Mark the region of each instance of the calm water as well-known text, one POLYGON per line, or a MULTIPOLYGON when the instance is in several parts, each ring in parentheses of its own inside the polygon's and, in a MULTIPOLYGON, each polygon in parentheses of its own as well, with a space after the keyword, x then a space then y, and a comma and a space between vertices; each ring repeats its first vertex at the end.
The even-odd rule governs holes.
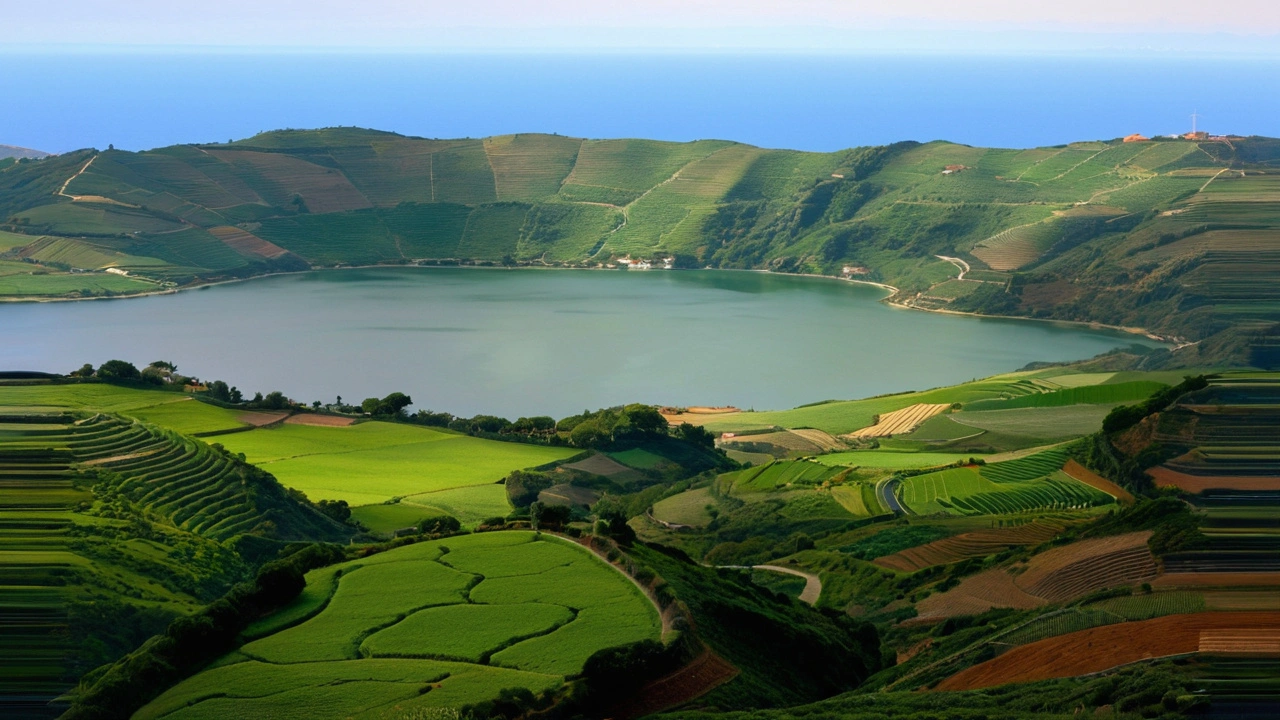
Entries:
POLYGON ((876 301, 884 294, 877 288, 829 280, 726 271, 625 272, 379 268, 278 276, 165 296, 94 302, 0 305, 0 368, 63 371, 117 357, 142 365, 162 358, 206 379, 225 379, 248 393, 278 389, 299 401, 358 400, 399 390, 411 395, 417 406, 461 414, 564 415, 629 402, 724 405, 773 410, 830 398, 851 398, 943 385, 1016 369, 1031 361, 1080 359, 1138 341, 1135 337, 1042 323, 966 318, 895 309, 876 301))
POLYGON ((1199 110, 1203 130, 1280 136, 1280 63, 1270 60, 1024 58, 793 55, 609 56, 573 55, 117 55, 0 53, 0 94, 22 110, 0 113, 0 142, 58 153, 85 147, 139 149, 190 142, 221 142, 271 129, 355 125, 429 137, 473 137, 516 132, 553 132, 582 137, 637 137, 681 141, 709 138, 735 140, 761 146, 825 151, 905 140, 946 140, 984 146, 1021 147, 1189 130, 1191 112, 1199 110))

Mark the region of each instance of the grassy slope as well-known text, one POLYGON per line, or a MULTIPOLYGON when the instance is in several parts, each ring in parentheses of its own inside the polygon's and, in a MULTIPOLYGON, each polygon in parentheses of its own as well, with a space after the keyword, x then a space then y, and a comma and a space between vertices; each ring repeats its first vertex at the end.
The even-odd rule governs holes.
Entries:
POLYGON ((525 687, 536 692, 558 686, 564 675, 576 674, 589 654, 605 647, 659 636, 658 612, 632 584, 581 547, 553 538, 536 539, 531 532, 513 532, 455 537, 442 541, 406 546, 309 574, 307 589, 297 602, 254 627, 256 639, 241 650, 250 660, 212 668, 170 689, 141 711, 137 717, 213 717, 278 712, 306 697, 315 716, 345 717, 395 702, 404 711, 458 706, 491 698, 504 688, 525 687), (429 694, 419 690, 424 684, 436 684, 429 694), (325 689, 341 682, 341 693, 325 689))
POLYGON ((573 450, 492 441, 419 427, 378 422, 370 422, 339 428, 292 425, 221 436, 217 439, 231 451, 245 453, 249 461, 273 473, 285 484, 302 490, 314 499, 344 499, 353 505, 378 504, 393 497, 412 496, 455 488, 496 483, 512 470, 540 465, 575 454, 573 450))

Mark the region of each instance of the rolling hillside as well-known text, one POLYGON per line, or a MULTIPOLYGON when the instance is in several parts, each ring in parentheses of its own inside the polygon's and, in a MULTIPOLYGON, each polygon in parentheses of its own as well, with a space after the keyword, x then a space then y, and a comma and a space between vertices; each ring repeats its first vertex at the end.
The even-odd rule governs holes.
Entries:
POLYGON ((1258 342, 1280 319, 1280 297, 1275 288, 1280 220, 1280 142, 1261 137, 1213 141, 1091 142, 1028 150, 983 149, 946 143, 906 143, 823 154, 763 149, 725 141, 586 140, 534 133, 482 139, 432 140, 353 128, 275 131, 228 144, 176 146, 138 153, 86 150, 0 166, 0 295, 85 297, 153 292, 208 280, 341 265, 435 263, 606 266, 618 259, 677 256, 677 266, 743 268, 849 276, 897 286, 896 302, 916 307, 1136 326, 1199 343, 1162 362, 1182 365, 1213 359, 1267 365, 1273 342, 1258 342))

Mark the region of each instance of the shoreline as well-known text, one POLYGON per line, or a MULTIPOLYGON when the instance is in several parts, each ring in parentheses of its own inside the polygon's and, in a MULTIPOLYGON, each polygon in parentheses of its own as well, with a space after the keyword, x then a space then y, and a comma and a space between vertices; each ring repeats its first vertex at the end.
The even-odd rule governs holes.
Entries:
MULTIPOLYGON (((878 301, 892 308, 984 319, 1030 321, 1114 331, 1130 335, 1138 335, 1168 346, 1171 353, 1196 344, 1181 338, 1160 336, 1144 328, 1113 325, 1094 321, 1077 321, 1009 315, 996 315, 936 308, 924 308, 890 300, 902 290, 889 284, 840 276, 809 273, 791 273, 749 268, 698 268, 694 270, 712 270, 722 272, 744 272, 829 280, 875 287, 890 293, 878 301)), ((388 268, 440 269, 451 268, 474 270, 531 270, 606 271, 619 272, 618 268, 572 267, 530 264, 512 267, 468 265, 434 265, 386 263, 334 267, 314 267, 304 270, 268 273, 247 277, 199 282, 191 285, 123 295, 80 297, 64 297, 0 298, 0 303, 50 303, 132 299, 173 294, 265 278, 331 271, 388 268)))

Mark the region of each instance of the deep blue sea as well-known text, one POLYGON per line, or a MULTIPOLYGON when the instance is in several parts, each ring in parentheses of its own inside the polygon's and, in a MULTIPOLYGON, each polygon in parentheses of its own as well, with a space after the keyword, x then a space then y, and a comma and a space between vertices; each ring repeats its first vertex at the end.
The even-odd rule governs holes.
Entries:
POLYGON ((84 147, 142 149, 178 143, 224 141, 271 129, 355 125, 429 137, 474 137, 517 132, 550 132, 591 138, 640 137, 681 141, 705 138, 731 139, 761 146, 824 151, 904 140, 946 140, 983 146, 1022 147, 1111 138, 1134 132, 1162 134, 1188 130, 1193 110, 1202 115, 1201 128, 1218 133, 1280 135, 1280 62, 1268 60, 1111 59, 758 55, 453 55, 153 54, 0 54, 0 142, 58 153, 84 147))

